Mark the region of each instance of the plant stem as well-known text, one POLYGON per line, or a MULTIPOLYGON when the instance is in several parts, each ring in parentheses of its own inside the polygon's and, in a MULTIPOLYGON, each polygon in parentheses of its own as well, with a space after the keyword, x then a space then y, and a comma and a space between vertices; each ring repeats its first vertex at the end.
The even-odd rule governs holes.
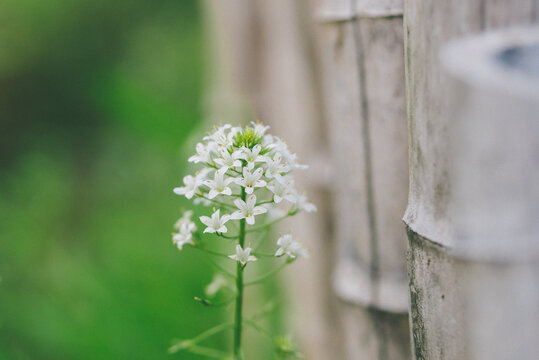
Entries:
POLYGON ((268 228, 269 227, 274 224, 287 218, 296 214, 296 212, 290 212, 285 215, 268 222, 259 226, 255 226, 247 230, 247 233, 253 232, 268 228))
POLYGON ((197 197, 204 199, 213 203, 216 205, 223 207, 225 207, 233 209, 235 208, 233 205, 229 204, 213 199, 211 199, 203 195, 197 195, 197 197))
POLYGON ((220 253, 212 250, 206 249, 206 248, 194 245, 195 246, 191 246, 195 249, 199 249, 197 250, 203 251, 209 254, 216 256, 228 258, 228 255, 226 254, 220 253))
POLYGON ((284 268, 284 267, 292 262, 287 259, 286 261, 276 268, 272 270, 268 273, 252 281, 245 283, 245 286, 249 286, 253 285, 258 284, 277 273, 284 268))
MULTIPOLYGON (((240 262, 237 262, 236 279, 236 289, 237 287, 234 327, 234 336, 233 351, 235 360, 241 360, 242 358, 241 346, 242 324, 242 313, 243 291, 244 286, 243 281, 243 272, 244 268, 240 262)), ((243 249, 245 240, 245 233, 246 220, 241 218, 238 239, 238 243, 243 249)), ((241 198, 244 202, 246 198, 245 188, 241 187, 241 198)))

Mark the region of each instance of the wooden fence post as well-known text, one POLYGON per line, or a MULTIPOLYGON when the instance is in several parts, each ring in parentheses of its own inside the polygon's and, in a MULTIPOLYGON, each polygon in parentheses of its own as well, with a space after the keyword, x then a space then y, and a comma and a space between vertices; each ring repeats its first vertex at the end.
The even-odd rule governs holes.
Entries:
POLYGON ((400 219, 406 205, 406 190, 408 185, 406 120, 405 116, 402 5, 401 1, 323 0, 317 15, 323 44, 324 74, 328 112, 328 131, 333 162, 334 223, 336 233, 338 258, 334 275, 334 289, 343 302, 339 309, 346 346, 346 359, 409 359, 409 338, 407 314, 408 303, 405 255, 406 249, 406 236, 400 219))
POLYGON ((448 94, 451 118, 448 128, 450 135, 449 158, 452 193, 449 205, 449 214, 452 220, 452 232, 453 244, 449 255, 453 260, 458 287, 451 296, 458 296, 460 305, 461 320, 456 326, 464 341, 460 346, 464 359, 490 360, 515 359, 531 360, 539 358, 539 250, 539 220, 539 169, 538 165, 539 150, 539 28, 528 27, 494 32, 457 41, 444 50, 442 60, 449 73, 448 94))
MULTIPOLYGON (((451 148, 449 126, 453 120, 448 93, 448 79, 441 75, 439 52, 441 45, 454 38, 479 31, 521 23, 537 22, 537 4, 535 0, 432 1, 428 0, 405 0, 404 15, 406 61, 406 83, 409 138, 410 187, 408 207, 404 217, 409 239, 409 253, 408 264, 411 307, 410 314, 413 351, 415 359, 477 359, 469 353, 467 333, 462 328, 470 314, 463 312, 465 305, 463 292, 470 290, 460 280, 464 268, 459 261, 448 253, 456 246, 455 220, 449 206, 456 196, 453 176, 455 171, 450 162, 451 148)), ((470 221, 481 221, 481 215, 476 212, 470 221)))

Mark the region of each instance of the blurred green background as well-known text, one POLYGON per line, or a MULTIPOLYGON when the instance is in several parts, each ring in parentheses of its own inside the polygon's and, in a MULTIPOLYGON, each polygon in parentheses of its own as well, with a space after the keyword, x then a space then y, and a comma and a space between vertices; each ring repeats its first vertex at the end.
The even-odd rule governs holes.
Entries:
MULTIPOLYGON (((185 354, 167 355, 172 338, 188 338, 220 322, 224 316, 223 309, 206 308, 192 300, 212 278, 213 271, 193 249, 181 253, 171 244, 172 225, 189 204, 171 192, 184 174, 187 154, 185 143, 202 118, 201 100, 204 89, 204 38, 200 3, 196 1, 160 0, 92 0, 9 0, 0 2, 0 261, 0 359, 197 359, 201 357, 185 354)), ((213 338, 208 344, 217 347, 228 346, 229 336, 213 338)))

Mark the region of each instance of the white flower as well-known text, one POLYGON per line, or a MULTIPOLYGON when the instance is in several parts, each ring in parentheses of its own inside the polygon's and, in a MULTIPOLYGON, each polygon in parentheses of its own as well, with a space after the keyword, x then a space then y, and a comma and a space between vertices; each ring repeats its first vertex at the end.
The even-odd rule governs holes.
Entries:
POLYGON ((280 153, 289 167, 289 171, 297 169, 307 169, 308 167, 307 165, 297 164, 297 155, 290 152, 287 144, 278 137, 274 136, 273 139, 273 143, 269 145, 271 150, 276 153, 280 153))
POLYGON ((216 295, 222 288, 227 287, 229 282, 222 274, 218 273, 216 273, 211 283, 206 286, 205 291, 205 292, 208 297, 212 297, 216 295))
POLYGON ((269 134, 265 134, 262 140, 262 145, 263 147, 267 147, 271 150, 274 145, 273 146, 274 140, 274 136, 273 136, 269 134))
POLYGON ((227 149, 220 149, 219 153, 220 157, 213 160, 218 166, 226 172, 229 168, 236 169, 242 166, 242 162, 239 159, 240 154, 237 150, 230 154, 227 149))
POLYGON ((174 193, 178 195, 185 195, 187 199, 191 199, 195 194, 197 192, 198 188, 202 183, 201 177, 197 175, 197 176, 188 175, 183 178, 184 186, 182 187, 177 187, 173 189, 174 193))
POLYGON ((265 160, 264 156, 260 155, 260 151, 262 150, 262 147, 258 144, 254 146, 252 150, 246 147, 242 147, 239 155, 238 158, 243 159, 247 162, 247 167, 250 169, 254 168, 256 162, 264 162, 265 160))
POLYGON ((275 195, 273 199, 275 203, 280 203, 284 199, 294 203, 296 200, 296 196, 294 195, 293 184, 292 180, 287 180, 286 182, 282 182, 274 181, 266 187, 275 195))
POLYGON ((240 209, 230 215, 230 219, 237 220, 245 218, 248 225, 254 225, 255 221, 254 215, 259 215, 267 212, 267 209, 261 206, 256 206, 256 196, 253 194, 248 197, 246 202, 240 199, 235 199, 234 204, 240 209))
POLYGON ((247 194, 253 194, 254 188, 258 187, 262 187, 266 186, 266 181, 260 179, 263 173, 263 169, 259 168, 252 172, 247 168, 243 168, 243 177, 238 179, 234 180, 237 184, 244 187, 247 194))
POLYGON ((192 234, 196 229, 195 223, 189 222, 188 223, 184 223, 180 226, 179 231, 178 233, 173 234, 173 241, 177 246, 179 250, 182 250, 183 245, 188 244, 194 244, 192 240, 192 234))
POLYGON ((267 209, 267 219, 270 221, 275 220, 284 216, 287 215, 287 211, 284 210, 275 206, 275 205, 271 203, 267 203, 267 204, 260 205, 267 209))
POLYGON ((295 154, 289 154, 286 160, 289 165, 290 169, 295 170, 293 169, 298 169, 303 170, 308 169, 309 166, 308 165, 300 164, 297 162, 297 154, 293 153, 295 154))
POLYGON ((196 154, 192 156, 187 160, 190 162, 197 163, 201 162, 208 163, 211 161, 210 154, 210 148, 205 145, 201 143, 197 143, 196 148, 196 154))
POLYGON ((195 205, 209 206, 213 205, 213 202, 205 198, 199 197, 197 198, 195 198, 194 201, 193 201, 195 205))
POLYGON ((220 149, 227 148, 232 145, 233 141, 234 131, 227 132, 225 131, 232 128, 230 124, 226 124, 218 128, 217 128, 215 132, 209 135, 204 137, 203 140, 209 141, 213 145, 209 148, 213 151, 217 153, 220 149))
POLYGON ((204 231, 204 233, 208 232, 209 233, 213 233, 217 232, 222 233, 226 233, 227 229, 225 223, 230 220, 230 215, 224 215, 220 218, 220 211, 219 209, 212 214, 211 218, 207 216, 200 216, 200 221, 208 227, 204 231))
POLYGON ((226 170, 222 169, 216 171, 214 176, 214 180, 204 180, 204 184, 210 188, 210 190, 208 194, 208 198, 211 199, 215 198, 218 194, 228 195, 232 195, 232 189, 228 186, 234 179, 226 176, 225 175, 226 170))
POLYGON ((267 165, 267 168, 264 175, 268 178, 276 178, 278 181, 283 182, 281 174, 290 171, 290 169, 288 165, 281 163, 282 157, 278 151, 273 158, 266 156, 265 161, 267 165))
POLYGON ((252 121, 251 124, 253 128, 254 132, 257 137, 260 137, 264 136, 266 131, 271 127, 269 126, 265 126, 261 123, 256 123, 252 121))
POLYGON ((232 255, 229 256, 229 258, 234 260, 240 262, 242 266, 245 266, 247 262, 250 262, 258 260, 255 256, 251 256, 250 253, 252 249, 250 247, 246 247, 244 250, 239 244, 237 245, 236 246, 236 254, 232 255))
POLYGON ((308 213, 317 211, 317 209, 315 205, 308 201, 307 197, 305 195, 296 193, 295 196, 296 197, 294 202, 296 203, 296 206, 299 211, 304 211, 308 212, 308 213))
POLYGON ((268 140, 264 139, 264 140, 268 142, 267 146, 274 152, 278 152, 284 155, 286 159, 290 153, 290 152, 286 143, 278 137, 276 136, 267 135, 265 138, 268 137, 268 140))
POLYGON ((225 135, 225 132, 226 130, 231 128, 231 126, 230 124, 226 124, 219 127, 212 133, 203 137, 203 140, 206 141, 216 141, 220 138, 225 135))
POLYGON ((285 234, 278 239, 277 244, 279 247, 275 254, 276 258, 285 254, 291 258, 302 257, 308 257, 308 253, 301 243, 293 239, 291 234, 285 234))
POLYGON ((192 223, 191 220, 192 214, 193 216, 193 211, 189 210, 187 211, 185 211, 181 218, 177 220, 177 221, 174 225, 174 229, 175 229, 179 230, 182 224, 188 223, 192 223))

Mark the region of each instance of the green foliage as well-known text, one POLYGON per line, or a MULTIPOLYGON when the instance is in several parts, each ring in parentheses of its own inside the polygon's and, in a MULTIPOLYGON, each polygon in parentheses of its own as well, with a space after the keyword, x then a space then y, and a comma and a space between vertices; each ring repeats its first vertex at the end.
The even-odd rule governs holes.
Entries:
MULTIPOLYGON (((210 299, 207 307, 192 299, 203 296, 203 285, 210 282, 214 269, 196 249, 187 249, 181 255, 170 241, 170 226, 181 214, 182 201, 171 192, 184 175, 182 146, 203 115, 199 107, 203 84, 202 51, 204 46, 197 2, 166 0, 148 2, 143 0, 96 1, 74 0, 21 0, 1 3, 0 9, 4 17, 0 45, 7 50, 0 55, 0 79, 2 114, 0 122, 0 360, 127 359, 200 359, 206 355, 201 345, 191 346, 191 353, 167 354, 173 338, 188 338, 224 321, 223 307, 214 306, 227 299, 210 299)), ((204 340, 204 346, 224 348, 229 340, 222 332, 204 340)), ((268 294, 277 292, 271 286, 262 289, 268 294)), ((270 326, 279 327, 279 321, 276 315, 270 326)), ((266 349, 256 349, 256 354, 267 354, 266 349)))

